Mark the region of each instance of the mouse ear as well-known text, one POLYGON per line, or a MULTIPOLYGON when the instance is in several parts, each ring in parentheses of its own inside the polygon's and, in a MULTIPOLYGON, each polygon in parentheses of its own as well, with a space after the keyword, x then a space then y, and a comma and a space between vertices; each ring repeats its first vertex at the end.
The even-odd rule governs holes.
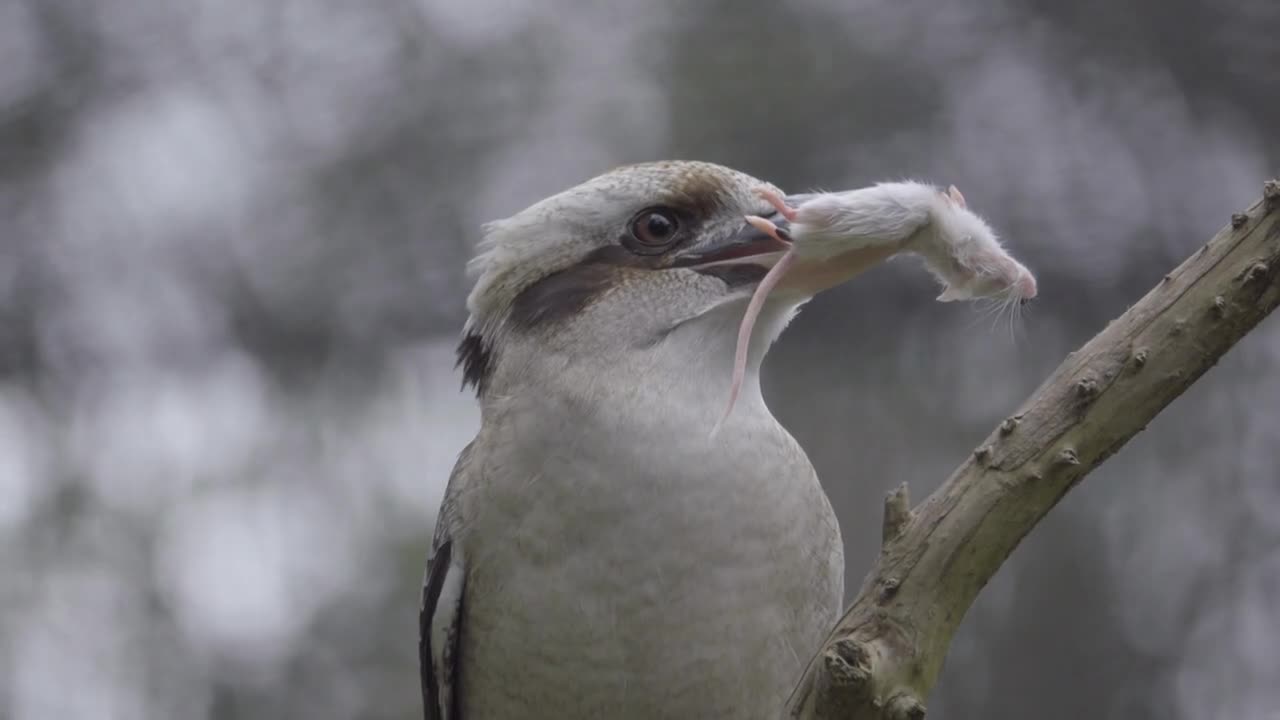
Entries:
POLYGON ((962 208, 966 207, 965 199, 956 186, 953 185, 949 185, 947 191, 948 196, 958 204, 962 208))

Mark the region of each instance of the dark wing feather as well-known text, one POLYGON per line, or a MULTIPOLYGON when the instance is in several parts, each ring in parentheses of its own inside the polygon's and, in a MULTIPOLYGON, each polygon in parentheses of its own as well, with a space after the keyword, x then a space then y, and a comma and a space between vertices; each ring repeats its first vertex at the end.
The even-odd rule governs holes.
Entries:
POLYGON ((472 445, 468 445, 462 452, 447 484, 433 539, 433 552, 427 563, 423 584, 419 620, 419 661, 425 720, 459 720, 457 676, 465 570, 461 554, 456 547, 450 532, 456 512, 456 499, 465 483, 465 473, 472 445))
MULTIPOLYGON (((452 541, 445 541, 429 561, 424 581, 420 621, 419 653, 421 680, 426 720, 457 720, 452 707, 445 707, 444 698, 453 696, 453 687, 442 687, 443 676, 454 677, 452 670, 439 667, 435 661, 435 655, 442 654, 456 659, 456 651, 449 651, 435 646, 433 635, 441 635, 432 631, 442 619, 437 613, 457 614, 458 608, 441 607, 440 601, 446 578, 451 566, 452 541)), ((456 639, 456 633, 446 633, 446 639, 456 639)), ((456 627, 456 618, 452 622, 446 621, 450 626, 456 627)))

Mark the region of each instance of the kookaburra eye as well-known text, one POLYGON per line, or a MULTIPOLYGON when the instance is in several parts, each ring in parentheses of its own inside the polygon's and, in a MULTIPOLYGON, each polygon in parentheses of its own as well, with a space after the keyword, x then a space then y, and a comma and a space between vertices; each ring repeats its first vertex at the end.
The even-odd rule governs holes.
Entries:
POLYGON ((664 248, 671 244, 674 239, 678 229, 678 220, 672 212, 665 209, 658 208, 643 211, 635 217, 631 224, 630 231, 632 237, 641 245, 649 249, 659 249, 664 248))

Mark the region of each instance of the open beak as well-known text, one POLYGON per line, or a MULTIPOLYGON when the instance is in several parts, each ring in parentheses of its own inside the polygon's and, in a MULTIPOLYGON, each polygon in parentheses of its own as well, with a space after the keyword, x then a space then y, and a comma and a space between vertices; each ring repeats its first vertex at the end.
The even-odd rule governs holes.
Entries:
MULTIPOLYGON (((843 283, 902 250, 902 243, 888 246, 883 245, 858 248, 833 256, 808 252, 802 247, 796 249, 793 256, 786 260, 786 272, 776 280, 776 289, 783 293, 809 297, 843 283)), ((796 208, 812 198, 812 193, 782 197, 767 190, 760 194, 778 210, 772 218, 749 217, 747 221, 763 232, 777 236, 789 245, 792 240, 789 230, 797 215, 796 208)))
MULTIPOLYGON (((790 232, 791 223, 780 211, 763 218, 755 217, 733 235, 714 243, 691 248, 673 262, 672 267, 685 267, 721 277, 732 285, 749 282, 758 282, 792 247, 790 232)), ((802 252, 796 256, 788 269, 777 281, 776 291, 788 295, 810 297, 848 281, 903 249, 897 245, 857 248, 839 255, 819 258, 808 257, 802 252)), ((798 204, 808 196, 788 196, 785 201, 787 205, 798 204)))
POLYGON ((791 247, 787 233, 790 223, 780 216, 770 217, 779 232, 770 233, 750 223, 745 223, 739 231, 725 239, 691 248, 675 260, 673 267, 686 267, 697 270, 717 268, 733 265, 753 265, 768 269, 791 247))

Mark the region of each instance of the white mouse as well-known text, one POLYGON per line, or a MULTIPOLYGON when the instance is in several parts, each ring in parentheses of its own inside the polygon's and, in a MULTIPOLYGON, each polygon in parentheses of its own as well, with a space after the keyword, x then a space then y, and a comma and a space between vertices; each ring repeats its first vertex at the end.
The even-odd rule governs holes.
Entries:
POLYGON ((816 193, 796 197, 800 202, 794 209, 773 191, 759 191, 790 224, 790 230, 781 230, 773 221, 757 216, 747 216, 747 221, 791 247, 761 280, 749 303, 740 326, 729 402, 724 417, 732 411, 745 375, 747 352, 752 330, 765 301, 784 276, 798 261, 821 262, 862 248, 883 247, 919 255, 944 288, 936 300, 944 302, 1002 296, 1013 302, 1023 303, 1037 296, 1037 282, 1030 271, 1005 251, 997 237, 984 220, 967 208, 963 195, 953 184, 944 191, 928 184, 910 181, 879 183, 873 186, 844 192, 816 193))

